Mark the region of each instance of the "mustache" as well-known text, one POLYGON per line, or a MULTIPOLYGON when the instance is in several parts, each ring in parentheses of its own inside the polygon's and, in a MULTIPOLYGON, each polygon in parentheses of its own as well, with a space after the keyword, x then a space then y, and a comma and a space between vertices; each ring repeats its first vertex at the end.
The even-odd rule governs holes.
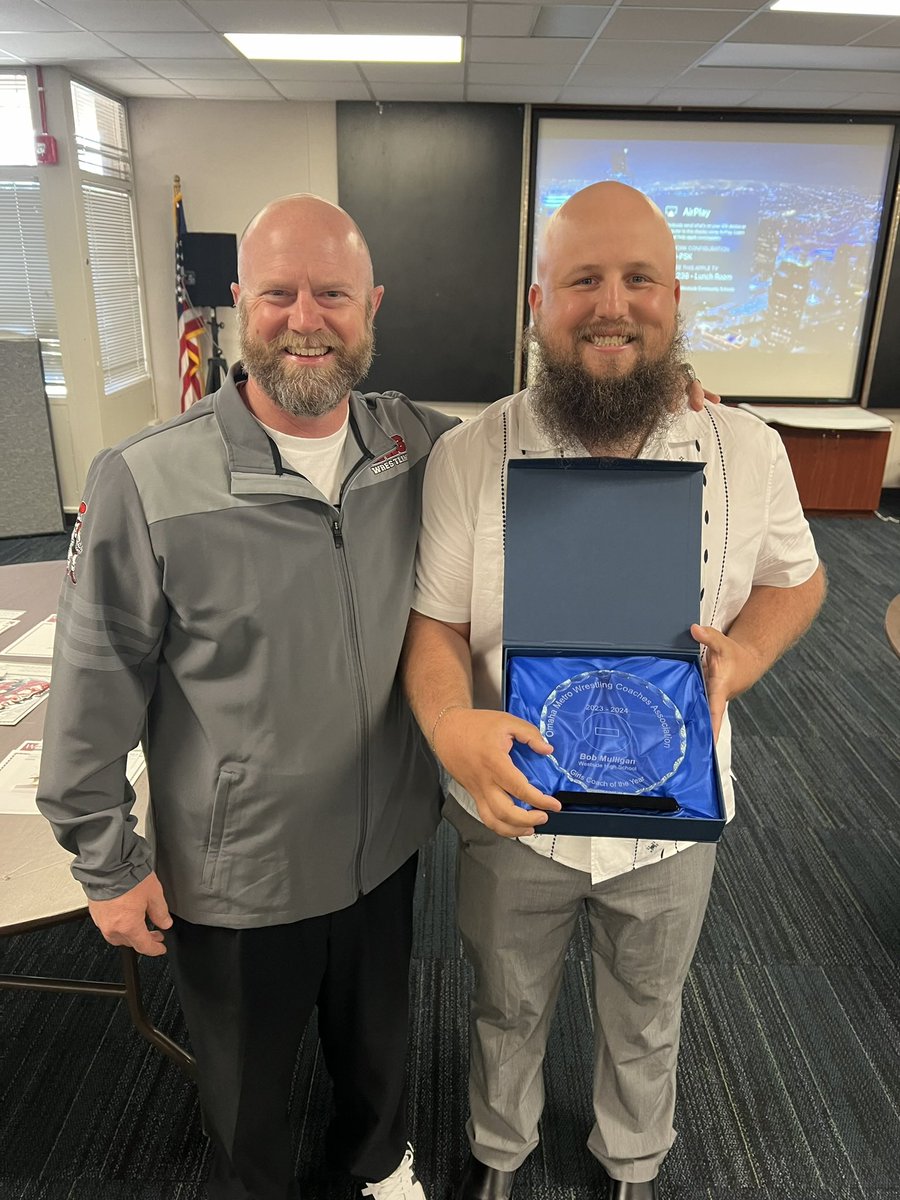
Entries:
POLYGON ((589 339, 599 337, 626 337, 637 340, 642 339, 642 331, 640 326, 632 325, 625 323, 614 323, 598 321, 593 321, 586 323, 577 329, 575 335, 577 340, 589 339))
POLYGON ((326 347, 332 350, 345 350, 345 343, 339 336, 331 332, 321 335, 303 335, 285 331, 266 343, 269 350, 273 352, 287 351, 291 353, 312 348, 326 347))

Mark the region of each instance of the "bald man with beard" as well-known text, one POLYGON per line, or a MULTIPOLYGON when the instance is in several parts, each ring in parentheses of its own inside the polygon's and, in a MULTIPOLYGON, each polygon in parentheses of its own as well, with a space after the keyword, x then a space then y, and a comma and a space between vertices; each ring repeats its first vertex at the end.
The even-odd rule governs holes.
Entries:
POLYGON ((350 1173, 373 1200, 425 1200, 408 1142, 405 1103, 409 964, 417 851, 435 831, 440 799, 436 770, 400 692, 395 675, 409 609, 423 470, 434 440, 454 422, 395 393, 363 395, 354 389, 372 362, 373 318, 382 300, 364 238, 347 213, 319 198, 299 194, 271 203, 251 222, 240 244, 237 302, 242 358, 221 388, 176 419, 100 454, 91 469, 60 604, 38 800, 87 892, 91 916, 108 941, 151 956, 169 952, 196 1059, 204 1121, 214 1152, 207 1194, 214 1200, 298 1200, 288 1105, 297 1049, 313 1007, 336 1104, 327 1144, 329 1163, 350 1173), (124 756, 142 738, 149 768, 152 845, 136 833, 124 756))
POLYGON ((456 1200, 509 1200, 517 1169, 536 1146, 544 1095, 541 1066, 570 936, 582 911, 589 921, 593 975, 594 1056, 593 1123, 587 1146, 609 1174, 611 1200, 656 1200, 658 1171, 672 1143, 682 988, 702 926, 717 850, 713 844, 541 835, 542 824, 561 803, 532 786, 508 757, 515 741, 545 755, 552 751, 534 725, 502 712, 501 678, 505 481, 510 459, 601 456, 703 461, 706 479, 702 563, 702 621, 690 631, 704 648, 707 688, 728 817, 734 812, 727 702, 752 685, 809 626, 823 598, 823 576, 780 439, 761 422, 735 409, 692 410, 686 403, 674 242, 663 215, 647 196, 612 181, 577 192, 551 219, 541 244, 530 299, 538 361, 531 386, 441 437, 426 471, 414 607, 404 653, 405 684, 416 716, 452 780, 445 814, 460 833, 457 908, 462 939, 476 976, 471 1018, 470 1155, 456 1200))

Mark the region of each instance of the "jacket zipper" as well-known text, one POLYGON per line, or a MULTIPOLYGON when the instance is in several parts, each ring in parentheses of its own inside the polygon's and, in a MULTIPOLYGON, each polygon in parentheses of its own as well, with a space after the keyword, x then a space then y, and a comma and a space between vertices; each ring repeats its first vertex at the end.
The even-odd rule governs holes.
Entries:
MULTIPOLYGON (((349 640, 352 647, 352 660, 357 674, 358 688, 357 692, 361 738, 360 753, 360 821, 359 838, 355 860, 355 885, 357 894, 361 894, 361 869, 368 828, 369 770, 367 695, 363 662, 359 638, 359 624, 349 567, 344 551, 344 542, 342 530, 343 511, 338 507, 337 515, 332 518, 331 530, 335 548, 339 555, 340 566, 348 607, 349 640)), ((373 456, 367 450, 349 473, 341 487, 338 504, 342 504, 347 488, 373 456)))

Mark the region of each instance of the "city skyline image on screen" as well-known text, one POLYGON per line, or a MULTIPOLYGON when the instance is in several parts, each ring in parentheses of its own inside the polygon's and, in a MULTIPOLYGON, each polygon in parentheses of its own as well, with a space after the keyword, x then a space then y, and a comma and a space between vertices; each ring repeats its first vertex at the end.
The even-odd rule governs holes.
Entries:
POLYGON ((846 400, 853 398, 882 222, 894 131, 892 124, 828 124, 540 118, 534 196, 532 252, 548 219, 574 192, 601 179, 620 180, 648 194, 664 212, 676 239, 678 276, 682 287, 681 307, 693 365, 706 385, 726 396, 781 399, 846 400))

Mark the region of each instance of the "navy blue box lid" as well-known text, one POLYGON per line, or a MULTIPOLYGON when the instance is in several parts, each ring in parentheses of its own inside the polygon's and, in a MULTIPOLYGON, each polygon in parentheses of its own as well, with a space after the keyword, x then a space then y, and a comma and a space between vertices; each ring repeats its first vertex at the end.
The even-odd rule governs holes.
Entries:
POLYGON ((520 460, 509 462, 506 505, 503 643, 510 647, 619 649, 697 653, 698 647, 688 629, 699 617, 703 489, 703 463, 601 458, 520 460))

